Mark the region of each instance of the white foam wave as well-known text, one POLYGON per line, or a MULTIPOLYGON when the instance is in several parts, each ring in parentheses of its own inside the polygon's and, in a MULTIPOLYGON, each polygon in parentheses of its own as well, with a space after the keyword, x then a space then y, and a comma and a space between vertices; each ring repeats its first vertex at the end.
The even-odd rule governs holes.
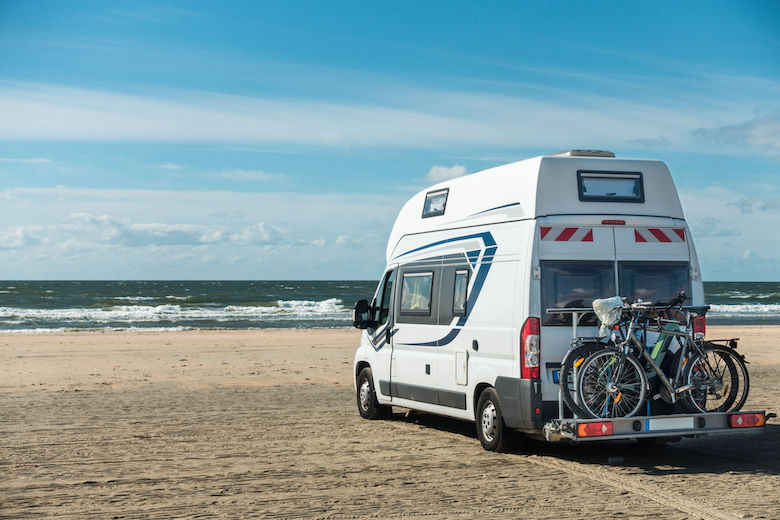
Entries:
POLYGON ((155 305, 123 305, 104 308, 82 308, 30 309, 10 307, 0 307, 0 324, 20 324, 25 322, 84 323, 104 324, 113 323, 200 321, 214 321, 218 322, 243 321, 337 320, 344 320, 350 318, 350 311, 344 307, 340 299, 332 298, 320 301, 298 300, 279 300, 275 306, 183 307, 175 304, 155 305))
POLYGON ((720 317, 780 317, 780 304, 712 304, 708 315, 720 317))
POLYGON ((119 296, 117 297, 110 298, 114 300, 127 301, 149 301, 157 299, 155 297, 141 296, 119 296))

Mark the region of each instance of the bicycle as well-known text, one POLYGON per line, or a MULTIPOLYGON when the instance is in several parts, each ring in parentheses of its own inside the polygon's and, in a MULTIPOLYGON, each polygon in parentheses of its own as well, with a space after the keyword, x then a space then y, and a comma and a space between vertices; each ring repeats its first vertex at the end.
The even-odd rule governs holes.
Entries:
POLYGON ((577 338, 578 345, 570 351, 562 363, 560 381, 562 398, 573 413, 584 418, 629 417, 640 413, 648 400, 651 378, 658 392, 651 396, 653 401, 660 399, 672 405, 680 405, 692 413, 729 412, 739 410, 747 399, 749 388, 749 378, 743 357, 735 352, 736 340, 721 340, 729 343, 723 345, 693 337, 693 319, 704 315, 709 307, 682 306, 685 296, 682 292, 676 300, 664 305, 640 302, 630 303, 619 297, 594 301, 594 310, 602 323, 602 331, 606 329, 611 334, 608 343, 594 343, 592 338, 577 338), (669 376, 660 366, 674 338, 680 346, 670 363, 666 363, 669 376), (648 332, 659 332, 659 339, 650 350, 643 344, 648 332), (578 371, 575 380, 576 396, 572 396, 567 380, 571 369, 578 371), (684 322, 665 317, 680 314, 684 315, 684 322), (685 326, 685 332, 679 330, 680 325, 685 326), (595 345, 604 347, 596 350, 595 345))

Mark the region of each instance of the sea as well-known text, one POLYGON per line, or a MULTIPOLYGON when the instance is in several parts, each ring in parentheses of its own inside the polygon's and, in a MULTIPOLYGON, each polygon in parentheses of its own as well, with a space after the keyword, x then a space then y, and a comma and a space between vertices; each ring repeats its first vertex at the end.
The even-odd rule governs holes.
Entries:
MULTIPOLYGON (((0 281, 0 333, 60 332, 74 330, 153 330, 303 328, 313 327, 332 328, 350 326, 352 306, 356 300, 372 297, 377 281, 0 281)), ((704 282, 705 298, 711 309, 707 316, 708 325, 731 324, 737 325, 780 324, 780 282, 704 282)))

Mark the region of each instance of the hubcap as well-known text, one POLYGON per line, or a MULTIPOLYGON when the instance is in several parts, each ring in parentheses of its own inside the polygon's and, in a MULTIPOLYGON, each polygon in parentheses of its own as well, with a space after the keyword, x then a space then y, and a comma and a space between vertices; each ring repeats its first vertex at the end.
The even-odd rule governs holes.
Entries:
POLYGON ((368 380, 364 380, 360 387, 359 392, 359 397, 361 406, 363 410, 368 410, 370 404, 371 394, 370 386, 368 380))
POLYGON ((496 410, 494 405, 492 402, 488 402, 482 412, 481 425, 483 435, 487 441, 491 441, 495 438, 497 427, 497 423, 496 410))

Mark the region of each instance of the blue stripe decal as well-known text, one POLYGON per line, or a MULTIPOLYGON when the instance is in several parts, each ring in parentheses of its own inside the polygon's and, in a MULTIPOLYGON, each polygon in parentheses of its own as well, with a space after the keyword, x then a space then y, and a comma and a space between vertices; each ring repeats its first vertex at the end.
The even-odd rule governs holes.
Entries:
POLYGON ((403 256, 422 250, 440 245, 471 239, 478 238, 482 239, 486 247, 495 246, 496 244, 490 232, 486 232, 484 233, 480 233, 446 239, 413 249, 399 255, 391 260, 395 260, 403 256))
POLYGON ((518 202, 513 202, 515 203, 511 203, 492 208, 488 209, 475 213, 469 216, 473 216, 504 208, 516 206, 518 206, 521 204, 518 202))
POLYGON ((497 251, 497 245, 490 232, 486 232, 477 234, 443 240, 418 248, 412 250, 395 258, 398 258, 407 254, 439 245, 475 238, 481 238, 486 247, 479 269, 477 271, 473 285, 467 301, 466 310, 466 315, 459 318, 454 328, 447 333, 444 337, 436 341, 405 344, 412 346, 444 346, 452 342, 458 335, 462 328, 466 323, 475 306, 477 300, 480 294, 488 273, 492 265, 492 261, 497 251))
POLYGON ((473 250, 467 252, 467 256, 471 265, 472 265, 472 268, 476 268, 476 266, 479 256, 481 252, 480 250, 473 250))

